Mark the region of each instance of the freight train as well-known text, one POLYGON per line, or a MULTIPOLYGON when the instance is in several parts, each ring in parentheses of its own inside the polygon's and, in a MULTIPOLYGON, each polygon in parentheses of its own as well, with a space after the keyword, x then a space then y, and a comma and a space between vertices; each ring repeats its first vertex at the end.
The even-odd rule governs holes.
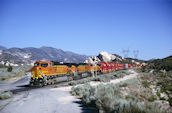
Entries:
POLYGON ((90 76, 95 73, 99 74, 102 73, 109 73, 118 70, 135 67, 140 67, 140 65, 136 65, 116 63, 111 63, 101 62, 95 65, 96 64, 82 63, 62 63, 51 61, 39 61, 35 62, 33 67, 30 70, 31 74, 32 74, 30 82, 30 86, 37 86, 41 87, 45 85, 57 83, 57 82, 68 81, 83 78, 89 76, 90 76))

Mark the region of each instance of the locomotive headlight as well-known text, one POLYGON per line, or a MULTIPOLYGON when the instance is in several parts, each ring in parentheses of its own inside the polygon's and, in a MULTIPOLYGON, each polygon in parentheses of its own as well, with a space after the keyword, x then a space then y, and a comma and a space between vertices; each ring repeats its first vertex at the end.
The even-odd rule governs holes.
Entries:
POLYGON ((31 77, 34 77, 35 76, 35 72, 33 70, 31 73, 31 77))

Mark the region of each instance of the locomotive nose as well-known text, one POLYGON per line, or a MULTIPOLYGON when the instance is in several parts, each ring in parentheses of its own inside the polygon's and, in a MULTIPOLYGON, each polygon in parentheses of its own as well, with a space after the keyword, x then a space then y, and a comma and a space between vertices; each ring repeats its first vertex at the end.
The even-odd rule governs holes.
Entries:
POLYGON ((42 68, 41 67, 37 67, 37 70, 41 70, 42 68))

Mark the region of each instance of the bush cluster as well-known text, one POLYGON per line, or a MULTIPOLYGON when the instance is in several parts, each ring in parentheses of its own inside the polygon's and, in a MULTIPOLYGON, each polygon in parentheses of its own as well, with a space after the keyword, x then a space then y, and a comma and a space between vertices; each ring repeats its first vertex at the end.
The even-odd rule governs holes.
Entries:
POLYGON ((9 91, 7 92, 0 92, 0 100, 11 98, 13 95, 13 93, 9 91))
POLYGON ((123 97, 120 91, 120 89, 118 85, 111 84, 103 85, 101 84, 97 86, 91 86, 88 84, 84 84, 86 85, 80 85, 76 87, 73 87, 71 92, 72 94, 73 95, 78 96, 84 103, 88 104, 92 103, 93 104, 98 108, 100 113, 162 113, 162 111, 156 105, 152 104, 145 104, 142 102, 138 100, 132 100, 129 98, 127 99, 123 97))
POLYGON ((13 67, 9 65, 7 69, 8 72, 12 72, 13 68, 13 67))

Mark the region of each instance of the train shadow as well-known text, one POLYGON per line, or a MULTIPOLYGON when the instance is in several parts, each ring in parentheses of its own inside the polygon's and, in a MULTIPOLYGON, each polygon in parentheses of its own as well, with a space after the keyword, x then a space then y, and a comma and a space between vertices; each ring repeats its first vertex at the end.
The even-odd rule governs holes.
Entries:
POLYGON ((81 101, 76 101, 72 102, 75 103, 79 104, 80 108, 81 106, 82 112, 83 113, 99 113, 99 111, 94 104, 90 103, 92 104, 86 104, 81 101))
POLYGON ((29 90, 39 88, 37 87, 31 87, 28 85, 18 85, 20 86, 16 86, 16 88, 9 90, 14 94, 16 94, 20 92, 29 91, 29 90))

